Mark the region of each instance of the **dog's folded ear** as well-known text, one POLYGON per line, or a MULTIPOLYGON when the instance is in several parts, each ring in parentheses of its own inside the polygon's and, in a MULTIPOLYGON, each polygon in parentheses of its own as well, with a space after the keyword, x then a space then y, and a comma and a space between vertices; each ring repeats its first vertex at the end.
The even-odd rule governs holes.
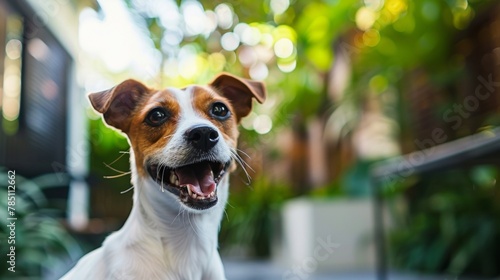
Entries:
POLYGON ((108 90, 89 94, 90 102, 95 110, 103 114, 104 119, 107 124, 127 133, 129 129, 131 120, 131 113, 135 108, 142 96, 150 91, 148 88, 138 81, 132 79, 128 79, 116 86, 108 90))
POLYGON ((261 104, 266 100, 266 92, 265 85, 261 82, 237 77, 226 73, 222 73, 215 78, 210 84, 213 87, 221 94, 228 99, 229 99, 235 111, 238 123, 239 123, 241 119, 249 114, 252 108, 252 98, 254 98, 261 104))

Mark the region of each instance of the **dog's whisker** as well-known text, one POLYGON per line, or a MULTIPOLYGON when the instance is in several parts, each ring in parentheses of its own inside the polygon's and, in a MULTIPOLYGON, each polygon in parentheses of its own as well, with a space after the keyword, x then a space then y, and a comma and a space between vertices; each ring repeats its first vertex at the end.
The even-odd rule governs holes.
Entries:
POLYGON ((239 160, 236 160, 242 168, 242 170, 243 170, 246 177, 247 182, 243 181, 243 183, 245 183, 246 185, 250 185, 251 183, 252 178, 251 177, 244 166, 243 166, 239 160))
POLYGON ((130 174, 130 171, 127 172, 119 170, 114 168, 108 164, 104 162, 103 163, 104 165, 110 169, 118 173, 123 174, 130 174))
MULTIPOLYGON (((164 192, 164 180, 161 180, 161 191, 164 192)), ((165 172, 166 168, 163 168, 162 177, 162 179, 165 175, 165 172)))
POLYGON ((127 172, 124 172, 120 174, 116 175, 108 175, 102 177, 105 179, 112 179, 121 177, 131 174, 131 171, 127 172))
MULTIPOLYGON (((115 159, 115 160, 108 164, 111 165, 115 163, 119 160, 125 155, 131 153, 128 151, 119 151, 120 154, 122 154, 115 159)), ((106 165, 108 165, 107 163, 106 165)))
POLYGON ((256 172, 234 151, 231 151, 232 157, 241 167, 243 170, 247 179, 246 185, 247 184, 248 186, 251 182, 251 177, 246 169, 246 167, 250 169, 252 172, 256 172))
POLYGON ((180 215, 185 211, 181 208, 180 207, 177 215, 176 215, 170 224, 171 225, 173 225, 178 217, 180 216, 178 215, 180 215))
POLYGON ((112 179, 117 178, 131 174, 131 171, 126 172, 124 171, 119 170, 111 166, 111 165, 115 163, 119 160, 127 153, 130 153, 125 151, 120 151, 121 155, 110 163, 103 162, 104 165, 108 168, 120 174, 116 175, 113 175, 103 176, 103 178, 108 179, 112 179))
POLYGON ((249 164, 240 157, 240 159, 244 165, 248 168, 253 172, 255 172, 255 171, 251 166, 250 164, 249 164))
POLYGON ((133 184, 131 187, 125 190, 120 192, 120 194, 124 194, 134 189, 134 188, 133 184))
POLYGON ((195 227, 191 221, 190 216, 191 216, 190 213, 187 213, 188 221, 190 225, 193 230, 193 231, 197 237, 201 237, 200 236, 195 227))
POLYGON ((158 178, 160 174, 159 171, 160 173, 161 165, 158 165, 158 167, 156 171, 156 178, 158 178))
POLYGON ((229 217, 226 209, 224 209, 224 213, 227 221, 229 221, 229 217))
POLYGON ((236 148, 236 151, 239 153, 244 155, 245 156, 249 159, 251 159, 251 158, 247 153, 240 149, 236 148))
MULTIPOLYGON (((160 177, 160 170, 162 169, 161 166, 162 165, 159 165, 156 171, 156 178, 160 177)), ((159 187, 160 187, 159 189, 163 192, 164 192, 163 185, 163 179, 162 182, 159 187)), ((164 173, 164 170, 163 171, 164 173)))
MULTIPOLYGON (((244 160, 243 159, 237 152, 231 151, 232 154, 239 158, 240 161, 241 159, 241 163, 242 163, 247 167, 253 172, 255 172, 251 166, 244 160)), ((248 159, 252 159, 251 158, 249 155, 242 151, 238 149, 235 151, 238 151, 248 157, 248 159)))

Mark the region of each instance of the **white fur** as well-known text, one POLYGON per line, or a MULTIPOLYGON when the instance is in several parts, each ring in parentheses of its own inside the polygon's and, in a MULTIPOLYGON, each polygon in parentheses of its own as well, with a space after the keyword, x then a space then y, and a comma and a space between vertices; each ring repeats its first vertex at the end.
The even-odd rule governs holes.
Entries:
MULTIPOLYGON (((218 251, 218 232, 228 195, 228 175, 217 185, 218 203, 208 210, 194 210, 185 206, 176 196, 167 191, 163 192, 156 182, 148 176, 144 178, 137 175, 133 153, 131 148, 132 182, 134 186, 133 205, 130 215, 123 227, 106 238, 102 246, 86 255, 65 275, 60 279, 115 279, 119 280, 132 279, 168 279, 177 280, 181 279, 192 280, 204 279, 211 280, 225 279, 224 271, 218 251)), ((216 129, 211 123, 198 115, 192 107, 190 89, 185 92, 172 89, 182 108, 179 126, 166 147, 155 155, 166 164, 174 167, 182 161, 182 154, 189 148, 182 137, 185 130, 194 125, 201 124, 209 125, 216 129)), ((219 160, 228 161, 231 155, 230 148, 222 138, 214 148, 219 160)))

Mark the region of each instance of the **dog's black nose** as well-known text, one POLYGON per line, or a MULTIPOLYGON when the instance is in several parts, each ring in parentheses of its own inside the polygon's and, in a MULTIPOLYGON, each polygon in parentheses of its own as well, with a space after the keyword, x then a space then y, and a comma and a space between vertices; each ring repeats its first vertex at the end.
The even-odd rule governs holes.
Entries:
POLYGON ((186 131, 185 137, 189 143, 190 143, 196 148, 203 151, 207 151, 212 148, 216 145, 219 139, 219 135, 216 130, 208 126, 196 126, 186 131))

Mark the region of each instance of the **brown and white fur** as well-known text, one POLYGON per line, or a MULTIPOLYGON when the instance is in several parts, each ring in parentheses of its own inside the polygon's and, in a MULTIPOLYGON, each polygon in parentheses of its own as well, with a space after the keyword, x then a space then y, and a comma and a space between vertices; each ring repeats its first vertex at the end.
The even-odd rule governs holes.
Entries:
POLYGON ((170 88, 159 90, 150 89, 136 80, 127 80, 107 91, 90 94, 89 98, 94 109, 102 114, 104 122, 126 134, 131 147, 130 154, 132 181, 134 188, 132 211, 123 227, 106 238, 101 247, 85 255, 62 279, 206 279, 214 280, 225 279, 224 269, 218 252, 218 232, 228 195, 228 173, 235 168, 238 157, 236 152, 238 132, 237 127, 241 119, 251 112, 253 98, 262 103, 267 95, 263 83, 240 78, 223 73, 207 85, 194 85, 182 89, 170 88))

